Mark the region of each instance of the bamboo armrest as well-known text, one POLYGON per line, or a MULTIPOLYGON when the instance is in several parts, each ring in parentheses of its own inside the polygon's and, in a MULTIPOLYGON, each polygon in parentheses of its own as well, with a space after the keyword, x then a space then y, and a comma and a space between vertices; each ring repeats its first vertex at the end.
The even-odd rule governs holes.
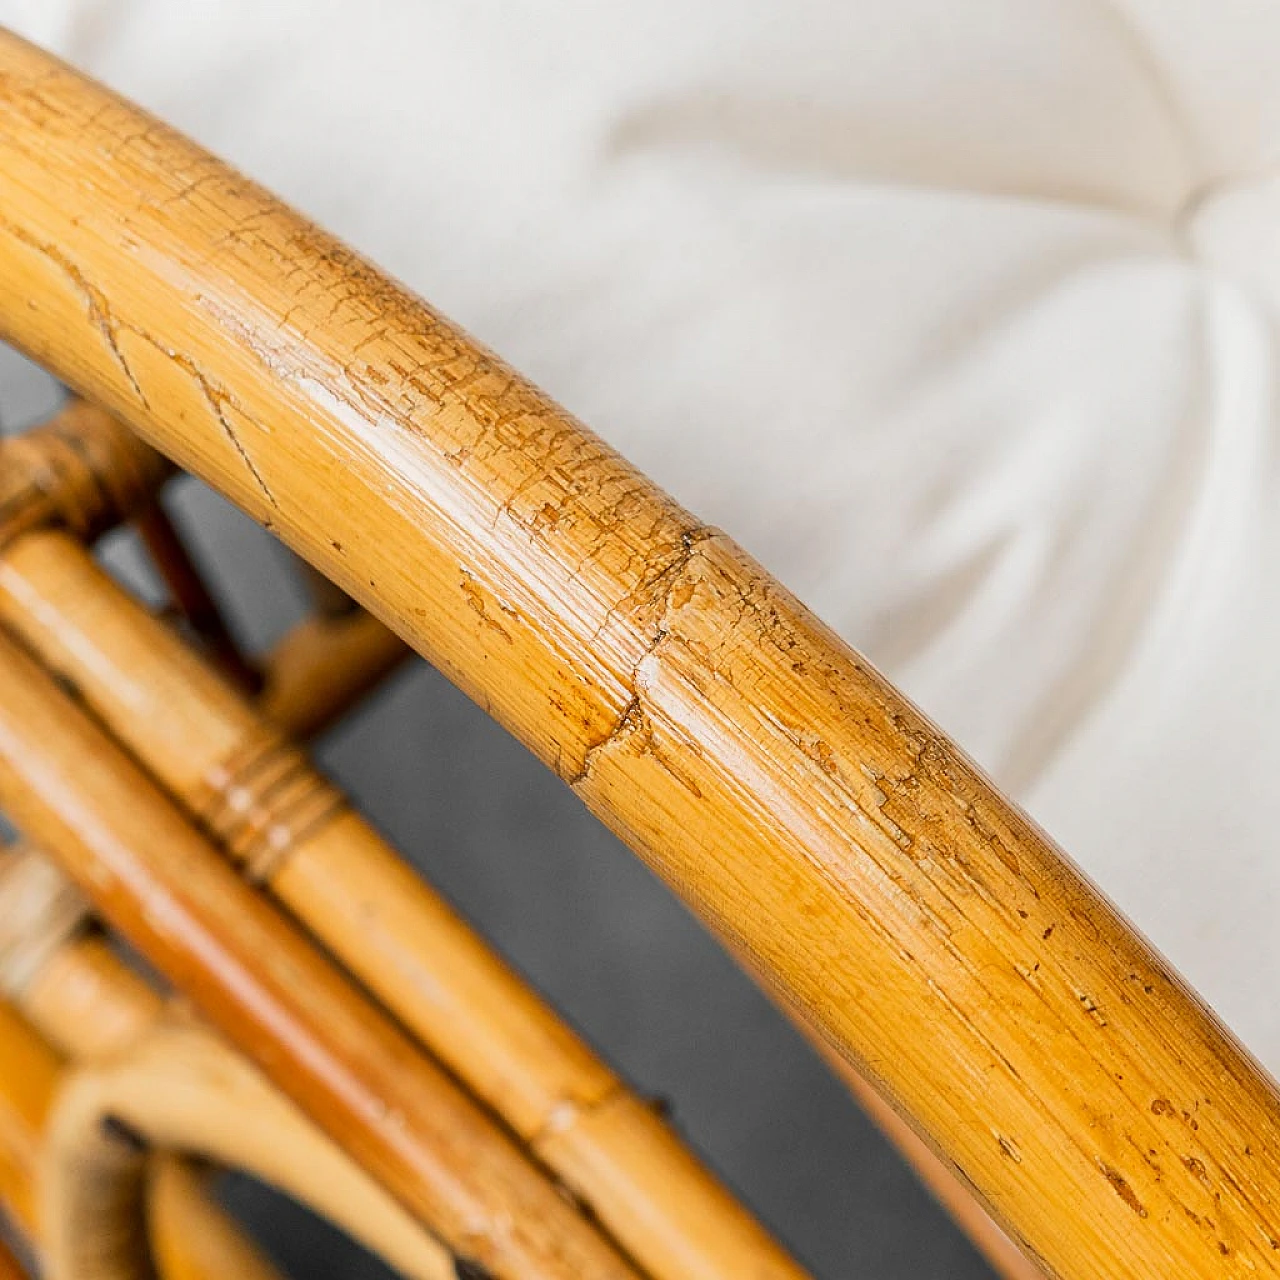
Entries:
POLYGON ((1280 1269, 1280 1116, 1274 1084, 1091 883, 912 706, 727 538, 684 512, 587 430, 413 296, 262 191, 153 120, 12 37, 0 38, 0 166, 9 194, 0 210, 0 332, 255 516, 394 629, 508 727, 671 884, 785 1003, 797 1010, 842 1059, 864 1072, 956 1167, 1051 1274, 1074 1278, 1276 1274, 1280 1269))

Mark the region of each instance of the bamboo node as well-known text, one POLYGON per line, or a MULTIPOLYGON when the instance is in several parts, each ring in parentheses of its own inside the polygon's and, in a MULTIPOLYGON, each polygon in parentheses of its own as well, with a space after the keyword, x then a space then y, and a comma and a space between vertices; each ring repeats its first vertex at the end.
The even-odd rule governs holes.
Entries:
POLYGON ((315 770, 304 753, 274 732, 264 729, 250 735, 230 757, 212 769, 205 778, 206 798, 195 805, 198 820, 241 868, 253 884, 267 883, 302 840, 347 807, 341 792, 315 770))
POLYGON ((28 432, 0 441, 0 548, 36 527, 61 524, 82 541, 91 541, 146 503, 172 469, 166 460, 105 411, 76 399, 50 420, 28 432))

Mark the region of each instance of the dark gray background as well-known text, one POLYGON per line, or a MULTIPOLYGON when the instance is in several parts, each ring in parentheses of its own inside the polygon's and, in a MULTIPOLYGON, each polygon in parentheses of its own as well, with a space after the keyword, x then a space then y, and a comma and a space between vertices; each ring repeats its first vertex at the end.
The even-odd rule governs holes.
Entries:
MULTIPOLYGON (((416 661, 326 739, 318 750, 324 764, 389 837, 638 1089, 668 1099, 681 1132, 820 1278, 963 1280, 991 1273, 796 1033, 667 890, 589 815, 565 787, 438 674, 416 661)), ((238 633, 253 647, 265 645, 301 613, 304 598, 283 552, 264 534, 195 481, 171 485, 170 505, 211 574, 238 633)), ((292 1275, 318 1278, 379 1274, 354 1248, 278 1197, 235 1178, 227 1184, 226 1197, 292 1275)), ((57 404, 57 387, 12 354, 0 349, 0 417, 7 432, 40 417, 57 404)), ((118 537, 105 551, 111 564, 146 593, 146 573, 118 537)))

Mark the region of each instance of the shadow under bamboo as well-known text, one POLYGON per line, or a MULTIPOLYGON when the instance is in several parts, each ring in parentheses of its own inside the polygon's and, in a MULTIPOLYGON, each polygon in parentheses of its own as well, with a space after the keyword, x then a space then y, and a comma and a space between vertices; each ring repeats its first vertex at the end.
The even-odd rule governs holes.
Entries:
POLYGON ((113 408, 150 440, 254 516, 389 624, 522 740, 677 890, 753 970, 953 1161, 1015 1237, 1064 1280, 1204 1274, 1246 1277, 1280 1273, 1280 1099, 1270 1078, 1093 885, 910 704, 723 535, 699 523, 534 388, 366 262, 166 127, 18 39, 0 36, 0 167, 11 190, 0 223, 0 333, 73 385, 113 408))
POLYGON ((15 1254, 4 1241, 0 1238, 0 1280, 27 1280, 27 1272, 15 1254))
POLYGON ((636 1273, 469 1099, 232 870, 142 773, 35 663, 9 640, 0 640, 0 801, 22 830, 60 863, 107 919, 234 1044, 455 1253, 502 1279, 620 1280, 636 1273))

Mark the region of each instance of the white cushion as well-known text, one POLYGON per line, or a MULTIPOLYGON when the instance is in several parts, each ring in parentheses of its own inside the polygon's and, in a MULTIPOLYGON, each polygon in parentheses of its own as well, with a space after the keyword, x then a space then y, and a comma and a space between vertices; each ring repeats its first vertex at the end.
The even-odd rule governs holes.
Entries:
POLYGON ((1280 1013, 1270 995, 1280 962, 1280 860, 1272 817, 1280 755, 1280 468, 1275 349, 1280 290, 1280 81, 1280 9, 1261 0, 971 0, 960 9, 944 0, 654 0, 632 5, 586 0, 174 4, 171 0, 0 0, 0 18, 91 70, 260 178, 413 285, 557 395, 698 513, 730 531, 899 683, 1036 815, 1214 1004, 1273 1071, 1280 1071, 1280 1013))

